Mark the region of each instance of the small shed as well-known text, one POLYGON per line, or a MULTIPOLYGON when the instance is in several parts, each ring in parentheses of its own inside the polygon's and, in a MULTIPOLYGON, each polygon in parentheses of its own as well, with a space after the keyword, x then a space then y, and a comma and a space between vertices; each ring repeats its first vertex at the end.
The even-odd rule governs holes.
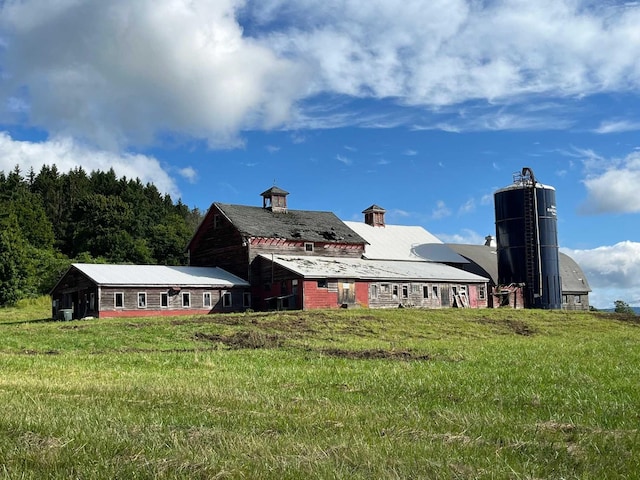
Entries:
POLYGON ((251 296, 248 282, 218 267, 198 267, 176 266, 95 264, 73 263, 50 292, 52 299, 52 318, 67 320, 90 317, 102 318, 109 317, 172 315, 197 314, 215 312, 241 311, 251 306, 251 296))

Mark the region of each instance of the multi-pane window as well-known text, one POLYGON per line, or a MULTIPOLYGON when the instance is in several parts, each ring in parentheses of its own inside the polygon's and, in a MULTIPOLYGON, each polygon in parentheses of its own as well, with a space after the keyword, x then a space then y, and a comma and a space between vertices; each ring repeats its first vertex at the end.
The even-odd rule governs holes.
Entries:
POLYGON ((211 306, 211 293, 209 292, 204 292, 203 295, 203 307, 210 308, 211 306))
POLYGON ((147 297, 146 292, 139 292, 138 295, 138 308, 146 308, 147 304, 147 297))
POLYGON ((485 300, 486 298, 486 289, 485 285, 482 285, 478 286, 478 299, 481 300, 485 300))
POLYGON ((304 245, 305 251, 308 252, 313 252, 314 250, 314 244, 310 242, 306 242, 304 245))
POLYGON ((114 295, 114 304, 115 308, 124 308, 124 293, 120 292, 116 292, 114 295))

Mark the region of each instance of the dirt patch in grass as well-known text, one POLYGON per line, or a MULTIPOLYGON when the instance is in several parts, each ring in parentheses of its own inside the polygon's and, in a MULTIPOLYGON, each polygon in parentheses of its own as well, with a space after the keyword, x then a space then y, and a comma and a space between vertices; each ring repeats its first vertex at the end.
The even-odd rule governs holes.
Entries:
POLYGON ((419 360, 429 360, 433 357, 427 354, 417 354, 414 352, 404 350, 402 351, 377 349, 367 350, 347 350, 332 348, 320 350, 322 354, 334 357, 352 359, 387 359, 412 361, 419 360))
POLYGON ((254 331, 242 331, 231 335, 209 334, 197 331, 194 335, 194 340, 221 344, 233 349, 247 349, 276 348, 282 346, 285 340, 278 335, 254 331))
POLYGON ((532 327, 524 322, 520 320, 515 320, 511 319, 505 320, 497 320, 484 317, 479 319, 475 321, 482 324, 494 325, 498 327, 502 327, 510 333, 514 333, 518 335, 529 336, 533 335, 537 333, 536 329, 532 327))

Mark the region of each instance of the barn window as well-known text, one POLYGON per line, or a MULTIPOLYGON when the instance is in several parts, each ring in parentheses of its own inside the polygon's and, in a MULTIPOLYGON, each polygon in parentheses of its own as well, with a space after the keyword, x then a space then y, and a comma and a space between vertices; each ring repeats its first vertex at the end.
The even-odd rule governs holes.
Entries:
POLYGON ((182 301, 182 307, 190 307, 190 292, 182 292, 182 297, 181 295, 182 301))
POLYGON ((219 214, 214 214, 213 221, 214 225, 214 229, 216 229, 220 227, 221 225, 221 218, 219 214))
POLYGON ((371 284, 370 287, 370 298, 373 299, 377 299, 378 297, 378 285, 376 284, 371 284))
POLYGON ((90 298, 89 303, 89 307, 91 311, 95 310, 95 293, 91 292, 89 298, 90 298))
POLYGON ((232 297, 230 292, 224 292, 222 296, 222 305, 227 308, 232 306, 232 297))
POLYGON ((320 288, 328 288, 328 284, 327 279, 319 279, 317 282, 317 287, 320 288))
POLYGON ((168 293, 161 293, 161 305, 159 305, 163 308, 167 308, 168 306, 168 293))
POLYGON ((248 308, 251 306, 251 293, 249 292, 244 292, 243 295, 243 307, 248 308))
POLYGON ((402 296, 404 299, 408 298, 408 285, 403 285, 402 288, 402 296))
POLYGON ((114 295, 114 302, 115 308, 124 308, 124 293, 122 292, 116 292, 114 295))
POLYGON ((433 285, 432 290, 432 297, 434 298, 438 298, 438 287, 437 285, 433 285))
POLYGON ((481 300, 485 300, 486 298, 486 289, 485 285, 479 285, 478 288, 478 299, 481 300))
POLYGON ((581 304, 581 296, 579 295, 575 295, 574 298, 574 303, 577 304, 581 304))
POLYGON ((411 291, 412 289, 412 294, 418 294, 420 291, 420 284, 415 284, 415 282, 412 286, 411 291))
POLYGON ((389 293, 390 291, 390 285, 388 284, 382 284, 381 287, 381 291, 384 293, 389 293))
POLYGON ((204 292, 203 295, 203 307, 211 307, 211 293, 209 292, 204 292))
POLYGON ((423 288, 423 297, 424 299, 428 299, 429 295, 429 287, 428 285, 424 285, 423 288))
POLYGON ((564 304, 568 304, 568 295, 563 295, 563 302, 564 304))
POLYGON ((146 308, 147 304, 147 297, 146 292, 139 292, 138 295, 138 308, 146 308))
POLYGON ((314 250, 314 244, 310 242, 305 242, 304 247, 306 252, 313 252, 314 250))
POLYGON ((392 290, 392 295, 394 299, 397 299, 398 297, 398 285, 393 285, 392 290))

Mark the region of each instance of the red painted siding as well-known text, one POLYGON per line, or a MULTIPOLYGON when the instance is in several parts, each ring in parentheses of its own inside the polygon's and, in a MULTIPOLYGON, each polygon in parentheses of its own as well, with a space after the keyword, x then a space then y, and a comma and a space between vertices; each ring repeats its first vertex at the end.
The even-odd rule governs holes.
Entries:
POLYGON ((303 309, 306 310, 322 308, 338 308, 338 295, 337 291, 332 291, 326 287, 318 287, 318 283, 317 280, 304 280, 303 285, 303 309))
POLYGON ((356 281, 356 301, 359 305, 364 307, 368 307, 369 295, 369 282, 360 282, 356 281))

